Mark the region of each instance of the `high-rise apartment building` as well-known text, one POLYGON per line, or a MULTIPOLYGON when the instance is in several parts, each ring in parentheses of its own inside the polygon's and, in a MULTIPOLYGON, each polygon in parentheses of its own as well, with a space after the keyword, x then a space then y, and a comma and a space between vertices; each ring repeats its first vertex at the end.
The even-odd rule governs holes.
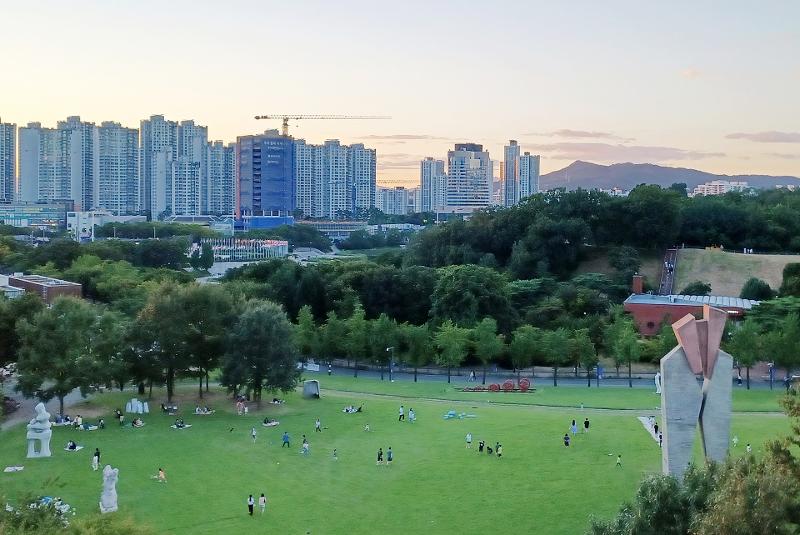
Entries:
POLYGON ((325 160, 323 146, 308 144, 303 139, 297 139, 295 143, 295 178, 296 204, 295 209, 305 217, 319 218, 323 216, 320 193, 325 160))
POLYGON ((140 123, 140 198, 141 210, 150 214, 155 219, 158 215, 158 208, 153 207, 153 192, 160 192, 163 200, 164 210, 166 203, 165 197, 166 182, 171 179, 171 169, 168 169, 167 162, 171 162, 178 157, 178 126, 176 122, 166 120, 163 115, 154 115, 140 123))
POLYGON ((491 202, 493 177, 491 160, 488 151, 484 151, 482 144, 465 143, 456 144, 454 150, 448 151, 448 165, 446 199, 446 211, 468 212, 489 206, 491 202))
POLYGON ((60 121, 55 129, 42 127, 40 123, 31 123, 19 129, 19 180, 17 186, 17 200, 28 202, 63 200, 72 200, 77 210, 87 210, 95 207, 95 190, 99 173, 98 140, 98 130, 94 123, 81 122, 79 117, 70 117, 65 121, 60 121))
POLYGON ((378 207, 383 213, 391 215, 404 215, 408 213, 409 203, 409 196, 410 190, 403 187, 377 187, 378 207))
POLYGON ((428 157, 420 162, 420 202, 418 206, 418 211, 427 212, 434 212, 439 210, 446 204, 446 193, 447 179, 445 171, 445 162, 431 157, 428 157))
POLYGON ((364 144, 354 144, 347 147, 348 171, 348 176, 352 193, 352 211, 357 215, 364 215, 376 205, 376 150, 365 148, 364 144))
POLYGON ((519 197, 517 201, 539 192, 540 164, 540 155, 532 155, 526 151, 519 159, 519 197))
POLYGON ((224 145, 223 141, 215 141, 208 146, 208 168, 209 198, 209 206, 208 213, 216 215, 229 215, 234 214, 236 185, 236 155, 235 144, 224 145))
POLYGON ((14 198, 16 174, 16 124, 12 123, 4 123, 0 119, 0 201, 7 202, 11 202, 14 198))
POLYGON ((92 208, 100 208, 105 209, 116 215, 127 215, 137 213, 140 209, 139 198, 140 194, 139 181, 139 133, 137 129, 126 128, 115 122, 103 122, 98 129, 98 174, 93 195, 95 202, 92 208))
POLYGON ((516 140, 510 140, 508 145, 504 147, 504 156, 502 181, 503 187, 503 200, 504 206, 513 206, 520 200, 520 148, 516 140))
POLYGON ((352 197, 348 169, 347 147, 342 145, 338 140, 326 140, 323 146, 324 161, 321 186, 319 194, 322 211, 322 216, 332 219, 340 219, 349 217, 353 210, 352 197))
POLYGON ((236 150, 237 178, 238 187, 235 211, 237 218, 244 216, 291 216, 295 207, 295 150, 293 138, 277 134, 277 130, 270 130, 261 135, 241 136, 237 138, 236 150))

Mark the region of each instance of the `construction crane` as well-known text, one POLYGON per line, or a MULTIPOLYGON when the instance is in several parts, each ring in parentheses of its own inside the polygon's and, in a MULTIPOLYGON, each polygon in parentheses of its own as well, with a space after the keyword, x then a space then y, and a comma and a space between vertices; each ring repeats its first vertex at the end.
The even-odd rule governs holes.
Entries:
POLYGON ((289 136, 289 120, 312 119, 314 120, 323 119, 327 120, 332 119, 391 119, 391 116, 364 116, 342 115, 318 115, 288 114, 269 114, 265 115, 254 116, 258 120, 271 119, 278 119, 282 120, 282 127, 281 132, 283 136, 289 136))

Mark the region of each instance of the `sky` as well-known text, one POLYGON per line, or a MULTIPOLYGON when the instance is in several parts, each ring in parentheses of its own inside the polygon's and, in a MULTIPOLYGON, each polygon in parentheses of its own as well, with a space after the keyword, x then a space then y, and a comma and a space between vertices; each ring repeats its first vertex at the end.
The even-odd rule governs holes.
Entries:
POLYGON ((524 151, 542 155, 542 172, 561 169, 577 158, 598 163, 649 162, 727 174, 763 173, 800 176, 800 2, 793 0, 723 0, 652 2, 613 0, 531 1, 304 1, 238 0, 216 1, 0 0, 0 33, 5 51, 0 56, 0 119, 22 125, 35 120, 50 126, 72 114, 94 122, 114 120, 132 128, 154 113, 175 120, 193 119, 209 128, 209 138, 227 141, 280 126, 279 121, 256 121, 253 116, 270 113, 388 115, 386 120, 309 120, 292 124, 290 134, 316 144, 335 137, 347 143, 362 142, 378 151, 378 183, 413 186, 419 179, 419 160, 426 156, 443 158, 455 142, 481 142, 500 161, 506 140, 517 139, 524 151))

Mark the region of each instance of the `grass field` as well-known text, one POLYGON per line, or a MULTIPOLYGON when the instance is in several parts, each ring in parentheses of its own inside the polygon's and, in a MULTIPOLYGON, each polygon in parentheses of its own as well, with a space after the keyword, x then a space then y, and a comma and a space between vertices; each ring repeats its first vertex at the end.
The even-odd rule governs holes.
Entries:
MULTIPOLYGON (((591 516, 608 517, 633 494, 642 476, 660 470, 660 450, 631 412, 578 410, 579 388, 545 389, 540 394, 560 396, 567 408, 394 398, 395 387, 403 387, 403 396, 422 384, 442 388, 434 383, 383 383, 359 378, 357 387, 375 392, 371 395, 328 389, 348 387, 346 378, 322 379, 323 399, 307 401, 292 393, 280 407, 268 404, 244 417, 235 415, 231 402, 217 391, 208 402, 219 411, 211 416, 193 416, 195 390, 185 387, 179 402, 192 429, 177 431, 168 427, 175 418, 158 414, 146 415, 144 429, 121 428, 113 423, 106 429, 89 433, 54 427, 52 459, 25 460, 24 425, 2 434, 0 453, 4 465, 25 465, 24 472, 0 475, 0 495, 17 496, 25 492, 60 496, 83 513, 96 510, 103 477, 89 468, 92 450, 99 446, 103 463, 120 468, 118 488, 120 509, 153 526, 160 533, 196 534, 260 532, 325 534, 330 533, 583 533, 591 516), (592 422, 591 433, 577 436, 569 449, 560 441, 573 418, 581 421, 588 416, 592 422), (266 493, 270 502, 264 519, 247 517, 246 495, 266 493), (476 452, 478 440, 503 443, 503 459, 476 452), (390 446, 396 454, 391 467, 375 465, 376 450, 390 446), (417 423, 397 423, 399 403, 416 410, 417 423), (443 420, 448 409, 475 414, 475 419, 443 420), (308 435, 312 453, 308 458, 299 454, 301 434, 308 435), (61 449, 70 437, 86 447, 79 452, 66 452, 61 449), (169 483, 161 485, 150 479, 160 465, 165 469, 169 483), (364 404, 363 414, 342 414, 342 406, 364 404), (264 428, 259 424, 265 415, 281 420, 277 428, 264 428), (292 448, 281 448, 280 437, 285 429, 292 437, 292 448), (464 435, 469 431, 474 436, 473 450, 465 449, 464 435), (314 418, 320 416, 325 431, 314 433, 314 418), (249 437, 252 425, 258 429, 255 445, 249 437), (622 454, 623 468, 614 466, 617 453, 622 454), (332 448, 338 449, 339 460, 332 460, 332 448), (369 434, 362 429, 369 422, 369 434)), ((740 436, 739 451, 750 441, 758 452, 764 440, 789 430, 787 419, 779 415, 736 415, 733 420, 733 433, 740 436)), ((106 412, 123 404, 130 394, 104 394, 71 412, 106 412)), ((635 390, 613 389, 618 396, 640 396, 635 390)))
POLYGON ((783 268, 787 263, 800 262, 800 255, 747 255, 716 250, 679 249, 674 288, 674 292, 678 293, 688 284, 695 281, 703 281, 711 284, 711 295, 738 296, 744 284, 749 278, 754 277, 764 280, 775 290, 781 285, 783 268))
MULTIPOLYGON (((423 398, 460 401, 473 401, 487 404, 495 403, 577 408, 582 404, 585 408, 651 410, 660 406, 660 397, 654 393, 654 389, 607 387, 596 388, 593 380, 591 388, 571 386, 552 387, 552 379, 536 380, 536 393, 463 392, 462 388, 473 383, 466 383, 463 378, 454 378, 450 386, 446 382, 430 381, 415 382, 405 380, 396 382, 382 381, 376 379, 337 374, 329 377, 324 373, 307 373, 310 378, 318 378, 324 388, 410 398, 423 398)), ((737 412, 780 412, 779 400, 783 391, 779 388, 772 391, 765 389, 746 390, 742 387, 736 387, 733 396, 733 410, 737 412)))

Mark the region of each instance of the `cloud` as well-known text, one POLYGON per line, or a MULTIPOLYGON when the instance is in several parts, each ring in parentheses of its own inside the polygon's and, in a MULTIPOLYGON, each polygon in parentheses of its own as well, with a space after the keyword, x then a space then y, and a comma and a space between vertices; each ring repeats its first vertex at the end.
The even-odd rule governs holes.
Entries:
POLYGON ((783 159, 797 160, 800 160, 800 154, 782 153, 767 153, 764 155, 783 159))
POLYGON ((395 134, 393 135, 369 135, 360 137, 357 139, 374 140, 388 140, 392 141, 413 140, 445 140, 449 138, 423 134, 395 134))
POLYGON ((762 131, 764 132, 744 133, 745 132, 732 133, 725 136, 728 139, 742 139, 755 142, 768 143, 800 143, 800 132, 762 131))
POLYGON ((377 169, 383 170, 392 169, 419 169, 420 162, 424 157, 413 154, 403 153, 378 153, 377 158, 377 169))
POLYGON ((680 72, 681 77, 688 79, 694 79, 700 77, 702 73, 698 70, 693 68, 686 68, 680 72))
POLYGON ((603 139, 625 141, 623 142, 633 141, 633 139, 621 137, 609 132, 588 131, 568 129, 560 129, 550 132, 539 132, 541 133, 531 132, 523 135, 553 137, 576 138, 584 138, 603 139))
POLYGON ((724 157, 725 153, 694 151, 672 147, 627 145, 592 142, 559 142, 548 144, 526 145, 526 147, 540 152, 549 153, 548 158, 571 160, 587 160, 592 161, 645 163, 682 160, 695 160, 716 157, 724 157))

